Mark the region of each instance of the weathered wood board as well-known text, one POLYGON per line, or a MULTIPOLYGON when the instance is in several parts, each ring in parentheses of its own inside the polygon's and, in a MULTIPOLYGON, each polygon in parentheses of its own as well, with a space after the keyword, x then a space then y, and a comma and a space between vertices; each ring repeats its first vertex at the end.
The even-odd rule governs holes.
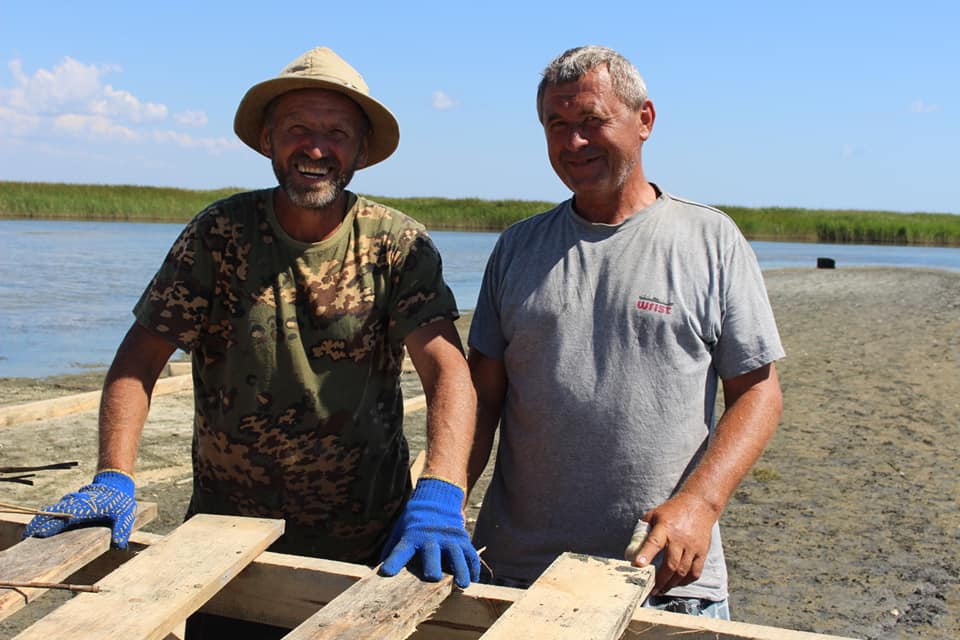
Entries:
MULTIPOLYGON (((100 403, 101 391, 92 391, 72 395, 0 407, 0 428, 97 409, 100 403)), ((184 374, 158 378, 152 394, 153 397, 192 389, 192 374, 184 374)), ((404 411, 409 414, 426 408, 426 395, 419 395, 408 399, 404 403, 404 411)))
POLYGON ((90 640, 106 638, 122 638, 126 640, 158 640, 163 638, 188 616, 217 592, 283 532, 283 521, 200 514, 190 519, 170 534, 109 574, 97 583, 101 593, 81 593, 16 636, 16 640, 37 640, 62 637, 74 640, 90 640))
POLYGON ((528 640, 618 640, 632 618, 634 610, 653 588, 654 567, 636 568, 626 561, 600 558, 578 554, 564 553, 556 559, 533 584, 481 637, 485 640, 513 640, 522 637, 528 640))
POLYGON ((438 582, 425 582, 407 570, 403 570, 393 577, 383 577, 373 570, 301 624, 291 633, 285 636, 285 640, 366 640, 370 638, 381 640, 402 640, 410 636, 421 622, 429 618, 452 591, 452 576, 446 575, 438 582))
MULTIPOLYGON (((0 582, 59 582, 87 564, 110 548, 111 534, 109 527, 96 526, 66 531, 56 536, 48 538, 28 538, 0 552, 0 582)), ((32 587, 0 588, 0 620, 7 617, 47 591, 47 589, 32 587)), ((134 525, 135 531, 157 517, 157 504, 150 502, 140 502, 134 525)))
MULTIPOLYGON (((100 403, 101 391, 92 391, 72 395, 0 407, 0 428, 40 420, 68 415, 85 411, 97 409, 100 403)), ((192 389, 192 375, 179 375, 171 377, 159 378, 154 386, 153 397, 166 394, 192 389)))

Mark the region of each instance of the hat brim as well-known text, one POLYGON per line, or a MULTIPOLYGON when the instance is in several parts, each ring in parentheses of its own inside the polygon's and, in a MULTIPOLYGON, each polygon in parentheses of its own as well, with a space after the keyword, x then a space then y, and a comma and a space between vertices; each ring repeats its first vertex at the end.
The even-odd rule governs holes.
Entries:
POLYGON ((369 136, 366 167, 371 166, 386 159, 395 151, 399 143, 399 126, 395 117, 383 104, 363 93, 354 90, 339 82, 291 75, 274 78, 255 85, 249 89, 239 104, 234 121, 234 131, 242 141, 257 152, 263 154, 260 145, 260 140, 266 107, 275 98, 290 91, 305 89, 324 89, 341 93, 356 102, 365 113, 371 125, 369 136))

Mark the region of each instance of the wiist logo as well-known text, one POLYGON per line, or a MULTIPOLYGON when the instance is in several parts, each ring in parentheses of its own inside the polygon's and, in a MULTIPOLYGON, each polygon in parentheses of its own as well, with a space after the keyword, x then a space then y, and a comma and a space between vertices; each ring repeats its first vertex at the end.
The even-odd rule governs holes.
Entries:
POLYGON ((666 315, 670 315, 672 312, 672 303, 661 301, 655 298, 651 298, 640 296, 636 305, 638 310, 666 315))

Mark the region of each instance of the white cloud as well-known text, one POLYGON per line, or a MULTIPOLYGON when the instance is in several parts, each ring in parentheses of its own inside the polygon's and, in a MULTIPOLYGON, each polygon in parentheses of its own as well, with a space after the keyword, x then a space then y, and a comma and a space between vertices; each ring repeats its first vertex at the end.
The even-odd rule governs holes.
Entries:
POLYGON ((110 119, 102 116, 78 114, 64 114, 53 119, 53 126, 56 131, 90 139, 113 140, 132 142, 138 141, 140 137, 138 133, 132 129, 116 123, 110 119))
POLYGON ((173 115, 173 119, 180 125, 190 127, 200 127, 205 126, 208 122, 207 114, 203 111, 192 110, 179 113, 173 115))
POLYGON ((127 91, 117 90, 110 85, 104 85, 100 96, 90 101, 90 111, 98 115, 126 120, 134 123, 164 120, 167 116, 167 106, 150 102, 144 103, 127 91))
MULTIPOLYGON (((166 121, 170 116, 167 105, 143 100, 132 93, 103 82, 108 74, 121 71, 120 67, 113 65, 99 66, 80 62, 69 57, 65 57, 51 69, 39 69, 31 75, 24 71, 21 59, 12 60, 7 64, 15 84, 11 87, 0 87, 0 136, 30 139, 38 143, 48 136, 70 136, 88 141, 168 144, 187 149, 197 149, 215 155, 241 146, 239 142, 223 138, 196 137, 174 130, 150 129, 149 124, 166 121)), ((173 122, 180 127, 204 127, 208 122, 206 112, 198 110, 186 110, 172 115, 173 122)))
POLYGON ((939 111, 940 107, 938 104, 932 104, 918 99, 909 104, 909 110, 914 113, 930 113, 939 111))
POLYGON ((0 104, 0 134, 8 133, 17 136, 21 136, 35 130, 41 125, 42 119, 38 116, 20 113, 13 109, 5 107, 0 104))
POLYGON ((449 110, 459 105, 459 103, 442 91, 438 90, 433 92, 432 99, 432 107, 438 110, 449 110))
POLYGON ((88 110, 90 102, 99 98, 103 93, 101 77, 119 68, 109 66, 99 67, 92 65, 85 65, 69 57, 65 59, 51 70, 39 69, 31 77, 23 72, 22 63, 19 59, 12 60, 8 65, 17 85, 12 89, 0 91, 0 99, 3 104, 23 113, 38 114, 59 114, 66 110, 88 110))
POLYGON ((151 138, 155 141, 162 144, 172 144, 182 148, 201 149, 206 151, 211 154, 215 155, 228 150, 242 148, 243 146, 239 141, 227 139, 222 137, 217 138, 203 137, 194 137, 190 135, 174 131, 152 131, 151 138))
MULTIPOLYGON (((162 120, 167 117, 167 109, 165 105, 142 101, 128 91, 119 90, 102 81, 107 74, 119 70, 116 66, 98 66, 84 64, 66 56, 62 62, 54 66, 52 70, 39 69, 32 75, 26 75, 18 58, 7 64, 16 83, 13 88, 0 89, 0 107, 11 110, 23 118, 36 117, 40 126, 46 123, 52 129, 82 130, 91 135, 102 133, 113 139, 117 130, 126 129, 125 125, 162 120)), ((127 132, 120 137, 131 138, 127 132)))

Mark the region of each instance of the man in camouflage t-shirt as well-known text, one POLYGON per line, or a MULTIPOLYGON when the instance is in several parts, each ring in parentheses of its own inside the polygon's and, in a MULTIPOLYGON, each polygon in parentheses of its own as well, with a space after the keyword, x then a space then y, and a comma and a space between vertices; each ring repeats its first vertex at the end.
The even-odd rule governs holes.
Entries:
POLYGON ((402 399, 399 383, 404 337, 419 326, 457 317, 453 297, 441 278, 438 253, 420 225, 399 212, 355 196, 342 224, 321 243, 299 242, 287 234, 275 219, 272 190, 243 193, 212 205, 186 227, 136 308, 137 322, 193 356, 195 383, 194 490, 190 511, 285 518, 287 531, 274 549, 359 562, 374 562, 409 491, 408 452, 402 432, 402 399))
MULTIPOLYGON (((194 488, 188 515, 201 512, 284 519, 285 533, 272 549, 305 555, 373 564, 383 559, 382 574, 393 575, 419 555, 425 579, 439 580, 445 567, 463 588, 479 576, 479 559, 464 527, 462 508, 476 400, 457 330, 455 299, 442 278, 440 257, 422 225, 399 212, 346 191, 354 171, 384 160, 398 147, 399 129, 393 114, 371 96, 361 75, 327 48, 307 51, 274 78, 253 86, 240 103, 233 126, 241 140, 271 160, 278 188, 242 193, 212 204, 187 225, 135 308, 136 319, 119 348, 105 382, 101 409, 99 470, 92 483, 48 508, 72 515, 70 521, 41 515, 28 525, 27 535, 47 536, 84 521, 110 522, 115 544, 125 548, 135 511, 133 469, 152 391, 158 375, 176 347, 192 355, 195 404, 193 448, 194 488), (405 347, 420 377, 428 403, 426 464, 412 495, 399 379, 405 347)), ((198 613, 187 622, 187 638, 280 638, 284 631, 198 613)))

